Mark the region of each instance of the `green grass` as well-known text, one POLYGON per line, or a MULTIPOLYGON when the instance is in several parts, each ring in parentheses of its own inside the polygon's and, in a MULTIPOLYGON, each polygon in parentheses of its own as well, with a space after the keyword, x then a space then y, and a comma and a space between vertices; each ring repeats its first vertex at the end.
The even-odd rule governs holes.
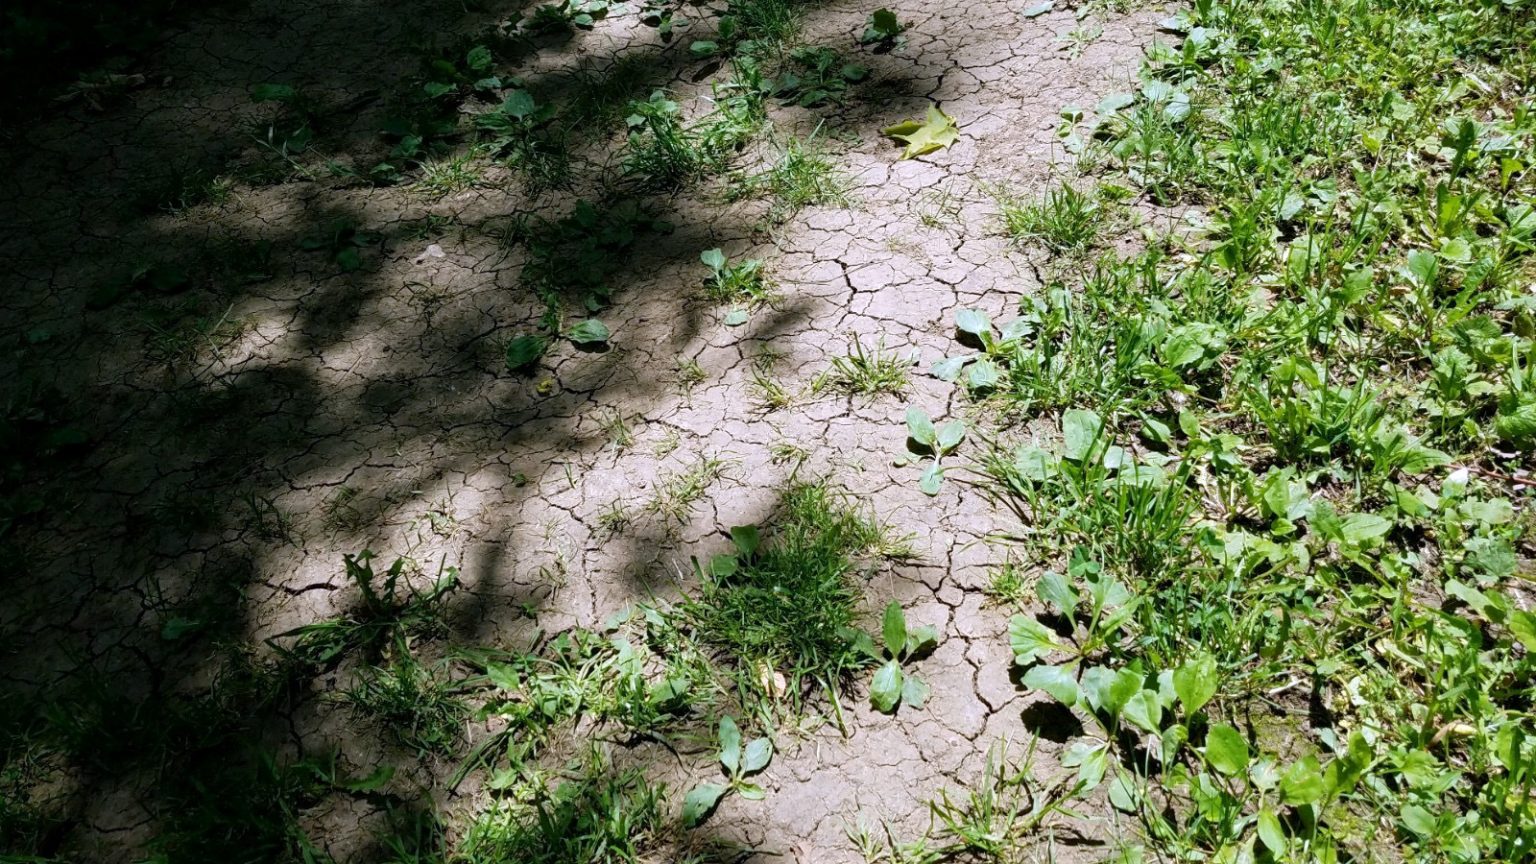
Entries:
POLYGON ((849 337, 850 350, 846 355, 834 358, 828 370, 820 375, 813 386, 815 390, 833 389, 855 395, 904 394, 910 383, 911 359, 886 352, 882 341, 868 348, 857 338, 849 337))
POLYGON ((702 455, 692 466, 665 475, 659 480, 652 500, 647 504, 646 511, 661 516, 667 523, 686 524, 692 515, 695 505, 714 482, 722 477, 730 464, 726 461, 702 455))
POLYGON ((999 193, 998 202, 1007 233, 1017 242, 1037 242, 1058 253, 1076 252, 1087 248, 1096 240, 1104 226, 1105 215, 1103 206, 1092 196, 1066 183, 1047 191, 1039 200, 1020 200, 1011 193, 999 193))
POLYGON ((623 56, 602 70, 583 68, 572 73, 568 81, 563 83, 566 92, 565 113, 573 127, 607 130, 622 119, 629 103, 652 92, 662 71, 653 58, 641 56, 623 56))
POLYGON ((352 686, 341 694, 341 700, 350 707, 354 714, 379 728, 401 745, 420 754, 451 754, 463 737, 469 708, 457 695, 456 686, 416 660, 405 643, 401 641, 395 645, 395 655, 387 666, 365 667, 358 673, 352 686))
MULTIPOLYGON (((607 754, 595 747, 575 772, 548 788, 539 788, 530 804, 496 804, 469 828, 459 860, 467 864, 494 864, 513 860, 525 864, 639 864, 675 847, 680 827, 670 819, 665 790, 635 768, 617 768, 607 754)), ((665 859, 695 864, 722 859, 697 854, 665 859)))
POLYGON ((416 187, 431 197, 443 197, 472 189, 481 184, 483 173, 473 153, 460 153, 454 155, 422 162, 420 177, 416 187))
POLYGON ((640 189, 648 191, 675 190, 709 173, 715 155, 707 147, 697 131, 684 123, 679 105, 657 90, 649 99, 630 103, 628 147, 623 163, 623 170, 640 189))
POLYGON ((705 251, 700 258, 712 269, 705 281, 705 296, 712 301, 724 303, 741 302, 760 303, 772 300, 776 294, 776 287, 764 272, 764 262, 760 259, 745 259, 728 264, 718 249, 705 251))
POLYGON ((1529 582, 1517 563, 1536 551, 1522 471, 1536 442, 1529 283, 1536 253, 1536 114, 1528 107, 1536 20, 1502 3, 1387 0, 1278 3, 1198 1, 1179 15, 1208 38, 1153 51, 1138 92, 1106 100, 1081 166, 1090 175, 1032 201, 1003 201, 1010 235, 1071 256, 1112 241, 1099 197, 1071 191, 1097 179, 1157 205, 1201 208, 1206 218, 1193 235, 1142 236, 1141 252, 1051 271, 1052 284, 997 326, 970 312, 960 322, 969 344, 941 369, 969 392, 997 431, 980 434, 980 484, 1014 513, 1004 528, 1021 562, 996 572, 991 593, 1020 607, 1009 632, 1022 683, 1071 710, 1088 731, 1063 754, 1082 792, 1108 785, 1110 802, 1128 817, 1125 855, 1162 860, 1215 860, 1253 848, 1262 860, 1516 860, 1532 848, 1536 733, 1529 709, 1536 617, 1518 608, 1529 582))
POLYGON ((789 220, 807 206, 822 205, 847 206, 849 180, 839 167, 813 140, 804 142, 790 138, 784 145, 778 157, 761 172, 738 179, 730 194, 736 198, 765 197, 771 200, 768 221, 777 224, 789 220))
POLYGON ((781 382, 766 368, 754 367, 748 389, 755 400, 764 410, 774 411, 786 408, 794 403, 796 394, 781 382))
POLYGON ((355 651, 370 661, 376 660, 390 646, 407 636, 437 634, 442 629, 441 606, 443 599, 458 583, 457 569, 451 568, 440 569, 428 588, 422 589, 410 584, 411 577, 418 576, 414 562, 398 557, 383 574, 375 572, 373 565, 374 554, 367 550, 355 556, 347 555, 344 560, 346 578, 356 587, 358 600, 346 615, 301 626, 269 638, 268 644, 290 660, 309 666, 324 667, 355 651))
POLYGON ((220 314, 199 315, 180 304, 163 307, 147 309, 143 313, 146 331, 144 351, 146 358, 153 362, 175 368, 183 367, 209 355, 216 357, 221 349, 238 339, 248 328, 247 322, 231 314, 233 309, 226 309, 220 314))
POLYGON ((778 514, 767 529, 762 548, 727 572, 703 571, 699 596, 678 610, 698 639, 734 671, 741 698, 760 703, 773 698, 764 669, 781 673, 787 682, 789 704, 799 708, 813 691, 822 691, 834 698, 851 674, 869 661, 853 642, 852 630, 857 622, 861 593, 854 571, 860 558, 895 551, 889 533, 824 484, 800 483, 786 490, 778 514))

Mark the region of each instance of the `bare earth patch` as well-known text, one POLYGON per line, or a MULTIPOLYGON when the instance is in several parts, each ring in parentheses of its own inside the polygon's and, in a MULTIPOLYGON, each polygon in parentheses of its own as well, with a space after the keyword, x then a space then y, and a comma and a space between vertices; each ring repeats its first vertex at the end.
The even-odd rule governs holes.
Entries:
MULTIPOLYGON (((505 241, 523 220, 565 216, 578 198, 601 201, 618 169, 624 123, 572 144, 582 165, 571 190, 531 191, 522 175, 467 147, 473 178, 372 186, 333 166, 369 171, 394 145, 376 133, 395 103, 414 96, 421 29, 473 39, 513 11, 416 3, 266 2, 194 16, 146 65, 147 83, 93 107, 74 102, 11 129, 0 154, 0 259, 10 279, 0 304, 5 386, 16 428, 46 441, 16 487, 45 505, 9 520, 1 632, 5 686, 28 694, 66 693, 89 668, 128 704, 219 687, 228 673, 215 646, 242 645, 264 657, 270 637, 356 608, 341 558, 366 548, 421 565, 405 578, 420 589, 443 567, 459 567, 459 586, 442 600, 451 645, 525 649, 538 635, 596 627, 632 605, 692 592, 691 562, 729 549, 731 527, 772 522, 790 478, 824 477, 913 543, 914 556, 859 571, 866 620, 897 599, 911 621, 937 625, 939 646, 914 666, 933 690, 926 706, 885 716, 868 707, 865 677, 842 698, 846 725, 780 730, 761 802, 728 796, 707 827, 771 861, 859 861, 849 827, 920 834, 936 790, 973 782, 1000 741, 1060 749, 1060 718, 1011 681, 1005 616, 981 594, 1001 553, 983 541, 1000 521, 978 490, 952 479, 930 500, 905 464, 908 406, 944 420, 963 412, 951 386, 927 375, 928 364, 950 352, 957 309, 1003 310, 1041 286, 1028 258, 1004 238, 989 183, 1036 194, 1055 184, 1061 110, 1127 87, 1163 13, 1056 10, 1026 17, 1023 4, 911 1, 893 9, 907 29, 893 51, 858 45, 872 7, 840 1, 806 9, 802 44, 829 47, 869 70, 836 102, 803 109, 769 100, 771 128, 732 158, 740 174, 771 164, 786 139, 810 135, 847 182, 846 205, 814 204, 774 224, 768 200, 731 196, 732 173, 643 199, 672 230, 647 232, 622 251, 609 306, 594 313, 613 333, 597 350, 557 339, 528 375, 508 372, 506 342, 533 328, 545 307, 522 281, 528 247, 505 241), (812 386, 852 340, 918 362, 901 396, 812 386), (312 145, 296 153, 273 148, 270 104, 251 101, 253 86, 290 83, 318 102, 312 145), (760 261, 778 296, 766 305, 707 300, 701 251, 760 261), (957 143, 909 161, 880 131, 932 106, 957 119, 957 143), (765 380, 787 395, 764 402, 765 380)), ((346 664, 296 691, 277 715, 249 718, 248 734, 289 758, 333 750, 348 777, 396 764, 389 791, 429 790, 446 814, 472 814, 483 804, 481 775, 451 792, 452 757, 412 758, 328 699, 348 685, 346 664)), ((709 19, 667 43, 631 9, 563 37, 538 37, 495 69, 556 94, 573 71, 639 57, 645 79, 636 97, 664 87, 689 116, 709 110, 711 64, 689 54, 709 19)), ((151 772, 105 756, 55 781, 65 815, 49 848, 86 861, 137 861, 168 818, 151 772)), ((370 838, 387 815, 377 801, 333 794, 301 814, 311 841, 340 860, 380 860, 370 838)), ((710 757, 691 741, 681 762, 652 743, 623 754, 681 792, 700 780, 710 757)), ((1100 855, 1106 824, 1064 820, 1057 857, 1100 855)), ((118 716, 105 729, 162 721, 118 716)))

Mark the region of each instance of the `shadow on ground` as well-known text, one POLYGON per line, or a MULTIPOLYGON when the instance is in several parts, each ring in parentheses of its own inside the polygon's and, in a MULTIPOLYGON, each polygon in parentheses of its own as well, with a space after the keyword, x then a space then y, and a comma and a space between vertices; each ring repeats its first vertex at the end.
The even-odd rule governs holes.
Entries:
MULTIPOLYGON (((0 477, 6 772, 1 832, 11 853, 126 861, 155 849, 169 860, 299 860, 307 854, 306 820, 326 853, 345 860, 406 860, 407 849, 380 849, 374 836, 417 837, 424 861, 440 843, 446 765, 428 760, 385 787, 367 779, 389 754, 377 731, 323 717, 344 665, 273 662, 271 636, 317 621, 357 618, 358 587, 345 579, 341 555, 370 547, 409 558, 411 585, 423 591, 441 565, 462 567, 459 586, 444 599, 437 655, 460 645, 530 646, 540 628, 578 623, 597 603, 554 604, 567 590, 559 537, 538 537, 565 486, 612 445, 596 416, 599 405, 643 406, 683 398, 672 358, 694 350, 705 321, 688 285, 652 298, 624 292, 624 275, 693 263, 709 238, 749 236, 763 208, 630 192, 613 160, 623 121, 573 146, 580 167, 566 191, 530 190, 516 174, 483 161, 477 189, 434 198, 421 192, 422 164, 404 165, 405 183, 377 187, 357 179, 397 152, 401 136, 380 136, 393 117, 424 124, 445 102, 421 92, 434 61, 459 62, 473 45, 493 48, 496 71, 555 101, 573 85, 569 70, 626 62, 626 96, 671 86, 697 110, 708 91, 684 38, 666 43, 631 15, 529 40, 502 26, 523 11, 515 4, 271 2, 197 10, 126 78, 73 93, 10 132, 0 153, 0 257, 12 278, 3 305, 4 477, 0 477), (609 215, 631 201, 657 218, 603 249, 618 304, 654 307, 653 333, 617 333, 610 348, 594 354, 558 344, 533 375, 510 375, 500 358, 506 337, 532 328, 546 306, 520 279, 532 237, 584 198, 609 215), (254 86, 286 84, 307 95, 303 113, 250 99, 254 86), (314 140, 284 152, 298 122, 314 140)), ((651 524, 603 541, 621 592, 647 597, 661 546, 701 539, 698 528, 651 524)), ((808 315, 791 299, 754 324, 766 335, 808 315)), ((428 166, 468 152, 468 135, 444 134, 428 166)), ((488 109, 467 87, 450 109, 488 109)), ((657 473, 680 467, 684 455, 656 457, 657 473)), ((911 90, 887 74, 882 95, 911 90)))

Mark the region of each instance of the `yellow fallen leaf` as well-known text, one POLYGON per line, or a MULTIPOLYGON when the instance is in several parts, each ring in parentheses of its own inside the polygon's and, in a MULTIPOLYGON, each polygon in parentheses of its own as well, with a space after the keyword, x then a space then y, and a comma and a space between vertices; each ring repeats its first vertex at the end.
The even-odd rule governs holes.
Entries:
POLYGON ((883 134, 906 143, 901 159, 910 159, 948 147, 958 139, 958 129, 954 119, 934 106, 928 107, 926 123, 910 120, 882 129, 883 134))

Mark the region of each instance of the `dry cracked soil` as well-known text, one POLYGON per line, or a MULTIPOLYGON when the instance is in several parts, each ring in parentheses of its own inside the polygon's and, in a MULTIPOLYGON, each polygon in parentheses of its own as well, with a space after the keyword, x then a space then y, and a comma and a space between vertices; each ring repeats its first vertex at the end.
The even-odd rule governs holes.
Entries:
MULTIPOLYGON (((903 454, 908 405, 945 419, 964 413, 953 387, 923 372, 953 346, 955 310, 976 307, 998 316, 1040 285, 1033 266, 1000 231, 991 183, 1038 196, 1061 171, 1061 110, 1127 87, 1164 11, 1058 7, 1041 15, 1019 0, 965 4, 904 0, 891 6, 908 29, 893 51, 859 45, 871 4, 844 1, 807 6, 802 39, 869 67, 839 105, 770 107, 771 129, 737 158, 739 171, 773 157, 777 141, 813 134, 850 183, 847 206, 813 205, 773 225, 765 200, 730 200, 728 174, 648 201, 672 229, 648 233, 627 252, 602 318, 613 334, 602 351, 557 343, 533 375, 510 375, 501 356, 506 339, 533 326, 544 308, 521 282, 525 251, 503 242, 511 219, 566 214, 578 196, 600 201, 623 131, 578 143, 590 170, 564 191, 540 191, 481 153, 474 186, 434 195, 415 181, 377 187, 315 168, 325 161, 367 166, 389 149, 373 130, 420 66, 406 45, 478 35, 519 10, 412 0, 259 0, 192 11, 117 86, 33 106, 0 142, 1 339, 10 412, 60 434, 14 483, 47 506, 8 517, 9 541, 26 566, 8 566, 0 631, 8 691, 41 694, 88 666, 130 695, 204 687, 212 650, 176 630, 206 625, 175 610, 217 608, 222 628, 260 651, 267 637, 345 611, 355 599, 339 561, 362 548, 462 570, 448 605, 454 643, 515 648, 539 632, 594 626, 637 601, 687 592, 691 558, 727 549, 729 527, 769 520, 792 473, 827 477, 914 541, 916 556, 865 575, 866 612, 899 599, 912 622, 937 624, 943 641, 918 667, 934 690, 927 706, 888 717, 870 710, 861 685, 846 697, 847 735, 830 725, 782 737, 763 801, 727 800, 709 827, 758 849, 761 861, 857 861, 845 829, 857 821, 920 830, 935 791, 973 779, 994 743, 1043 731, 1042 748, 1059 748, 1064 732, 1011 681, 1005 617, 980 592, 1005 550, 987 540, 1003 518, 977 490, 953 481, 928 498, 903 454), (920 360, 905 397, 848 395, 811 386, 853 339, 920 360), (310 150, 286 164, 253 134, 273 113, 251 90, 269 81, 296 84, 326 108, 310 150), (763 260, 780 297, 727 327, 729 306, 704 299, 701 250, 763 260), (959 122, 955 145, 913 160, 879 131, 936 105, 959 122), (645 510, 668 483, 715 459, 705 493, 676 519, 645 510), (232 176, 215 200, 176 202, 188 178, 232 176), (334 224, 356 225, 356 269, 337 266, 334 224), (795 398, 765 406, 753 379, 764 368, 795 398)), ((688 33, 665 41, 632 6, 563 37, 536 39, 498 70, 536 87, 628 60, 693 114, 707 108, 712 64, 689 55, 688 33)), ((144 776, 94 773, 65 779, 76 814, 57 846, 90 861, 137 861, 157 822, 144 776)), ((281 747, 338 746, 345 764, 366 771, 380 747, 317 699, 291 711, 273 734, 281 747)), ((304 814, 312 836, 336 858, 361 860, 368 804, 342 800, 304 814)), ((1061 832, 1059 854, 1092 856, 1109 828, 1089 818, 1061 832)), ((702 773, 697 759, 662 769, 681 785, 702 773)), ((442 792, 444 808, 467 813, 474 803, 442 792)))

